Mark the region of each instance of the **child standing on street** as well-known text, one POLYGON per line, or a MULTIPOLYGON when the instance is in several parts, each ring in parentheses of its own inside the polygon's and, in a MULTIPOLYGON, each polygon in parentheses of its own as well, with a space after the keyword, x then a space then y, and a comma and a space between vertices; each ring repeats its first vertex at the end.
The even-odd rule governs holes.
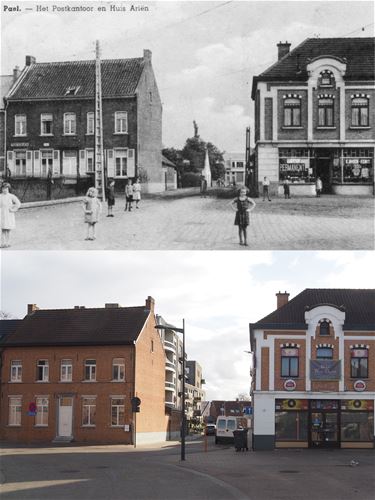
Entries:
POLYGON ((249 215, 251 211, 255 208, 256 204, 252 199, 247 196, 247 187, 242 187, 239 192, 239 196, 233 200, 230 204, 233 210, 236 210, 235 220, 234 224, 238 226, 239 230, 239 235, 240 245, 248 246, 247 241, 247 226, 249 225, 250 219, 249 215))
POLYGON ((10 184, 6 182, 2 184, 0 198, 0 215, 1 237, 1 243, 0 248, 6 248, 10 247, 10 231, 15 228, 15 212, 20 208, 21 204, 18 198, 14 195, 9 192, 10 188, 10 184))
POLYGON ((87 192, 87 194, 83 201, 83 208, 85 216, 84 215, 84 220, 87 225, 87 235, 85 240, 95 240, 96 236, 96 223, 98 222, 101 212, 102 207, 101 202, 97 199, 98 194, 97 189, 91 186, 87 192))
POLYGON ((125 187, 125 196, 126 200, 125 207, 125 211, 131 211, 132 207, 133 197, 133 191, 132 180, 130 179, 128 179, 127 184, 125 187))
POLYGON ((107 217, 114 217, 113 212, 112 214, 113 207, 115 204, 115 184, 114 180, 111 180, 108 185, 107 192, 107 196, 108 212, 107 217))
POLYGON ((137 178, 135 183, 133 186, 133 199, 136 203, 136 209, 140 208, 139 207, 138 205, 140 200, 141 200, 141 185, 139 179, 140 178, 137 178))

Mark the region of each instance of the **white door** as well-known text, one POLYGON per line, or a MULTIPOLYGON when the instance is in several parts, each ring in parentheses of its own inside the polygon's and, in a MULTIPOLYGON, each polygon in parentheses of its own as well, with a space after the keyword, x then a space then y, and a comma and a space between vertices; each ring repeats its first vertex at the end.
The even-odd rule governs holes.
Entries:
POLYGON ((72 436, 72 416, 73 414, 72 410, 73 402, 72 397, 60 397, 59 402, 59 409, 58 432, 58 436, 72 436))
POLYGON ((72 177, 77 175, 77 152, 75 151, 64 151, 63 154, 63 175, 72 177))

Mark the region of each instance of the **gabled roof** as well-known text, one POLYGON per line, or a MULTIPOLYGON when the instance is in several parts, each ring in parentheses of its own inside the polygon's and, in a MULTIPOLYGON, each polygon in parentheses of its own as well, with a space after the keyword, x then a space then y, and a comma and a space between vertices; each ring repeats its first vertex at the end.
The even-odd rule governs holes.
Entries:
POLYGON ((340 309, 343 305, 345 316, 344 330, 368 330, 375 329, 375 289, 306 289, 292 299, 286 304, 250 326, 252 330, 259 328, 263 329, 302 329, 306 328, 305 317, 305 311, 319 305, 326 304, 335 306, 340 309))
POLYGON ((13 85, 14 79, 13 75, 1 75, 0 78, 0 109, 3 109, 4 105, 3 99, 9 91, 13 85))
POLYGON ((345 80, 375 80, 375 38, 308 38, 285 56, 259 75, 254 77, 253 82, 252 98, 255 99, 255 89, 257 81, 306 81, 308 78, 306 67, 309 62, 315 58, 324 56, 338 58, 342 60, 346 59, 346 69, 345 80))
POLYGON ((137 339, 150 313, 145 307, 135 307, 97 308, 87 308, 52 310, 37 310, 25 317, 15 332, 4 341, 4 346, 48 346, 71 345, 120 345, 133 344, 137 339))
POLYGON ((0 345, 4 343, 4 342, 7 337, 15 332, 17 328, 22 322, 22 320, 16 319, 12 319, 10 320, 0 320, 0 345))
MULTIPOLYGON (((95 98, 95 60, 81 61, 56 62, 44 63, 34 63, 24 69, 18 85, 8 98, 9 100, 28 99, 95 98), (71 96, 66 95, 68 89, 75 89, 71 96)), ((103 98, 110 97, 121 97, 134 96, 144 65, 144 58, 132 58, 134 59, 101 60, 102 92, 103 98)))

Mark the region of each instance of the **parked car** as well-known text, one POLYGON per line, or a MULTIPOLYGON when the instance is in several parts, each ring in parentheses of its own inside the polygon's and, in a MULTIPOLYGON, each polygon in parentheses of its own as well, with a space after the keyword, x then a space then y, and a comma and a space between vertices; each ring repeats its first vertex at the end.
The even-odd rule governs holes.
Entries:
POLYGON ((215 435, 216 433, 216 425, 214 424, 206 424, 205 430, 205 434, 208 435, 215 435))

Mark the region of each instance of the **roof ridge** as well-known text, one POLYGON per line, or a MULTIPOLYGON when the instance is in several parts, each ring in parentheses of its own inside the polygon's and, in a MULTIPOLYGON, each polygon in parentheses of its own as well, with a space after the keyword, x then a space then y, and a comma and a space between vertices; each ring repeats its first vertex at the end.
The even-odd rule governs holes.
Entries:
POLYGON ((80 311, 87 310, 85 311, 100 310, 109 310, 130 309, 145 309, 145 305, 141 305, 143 306, 129 306, 107 307, 91 307, 81 306, 69 308, 63 308, 41 309, 37 309, 33 312, 46 312, 67 311, 80 311))
MULTIPOLYGON (((96 63, 95 59, 87 59, 85 60, 81 60, 59 61, 39 62, 35 62, 29 66, 32 67, 40 65, 66 65, 71 64, 96 63)), ((105 59, 101 59, 101 62, 110 62, 131 61, 143 61, 144 57, 137 57, 135 58, 125 58, 105 59)))

